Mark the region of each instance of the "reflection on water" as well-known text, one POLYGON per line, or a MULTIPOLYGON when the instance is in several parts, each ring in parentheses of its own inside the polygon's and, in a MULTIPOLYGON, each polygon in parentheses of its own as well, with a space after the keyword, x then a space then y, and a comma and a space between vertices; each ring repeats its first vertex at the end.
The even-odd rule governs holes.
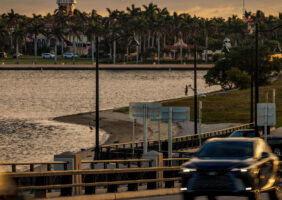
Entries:
MULTIPOLYGON (((0 71, 0 150, 2 154, 1 160, 6 162, 19 161, 43 161, 52 160, 54 154, 66 151, 76 151, 82 148, 90 147, 94 145, 94 134, 90 132, 88 127, 82 126, 59 123, 49 120, 54 117, 77 113, 93 111, 95 107, 95 71, 0 71)), ((123 106, 127 106, 129 102, 140 101, 152 101, 182 97, 184 96, 184 88, 186 84, 193 84, 193 72, 188 71, 100 71, 100 103, 101 109, 106 109, 123 106)), ((206 72, 202 71, 198 73, 198 84, 199 92, 207 92, 219 89, 218 87, 206 87, 202 77, 206 72)), ((105 134, 101 133, 102 136, 105 140, 105 134)))

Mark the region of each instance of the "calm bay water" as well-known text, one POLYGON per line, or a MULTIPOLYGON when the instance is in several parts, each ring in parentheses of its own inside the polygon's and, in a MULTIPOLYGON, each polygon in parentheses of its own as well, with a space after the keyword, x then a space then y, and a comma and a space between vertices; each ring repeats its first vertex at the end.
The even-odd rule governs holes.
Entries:
MULTIPOLYGON (((89 128, 85 126, 74 125, 55 122, 52 118, 64 115, 93 111, 95 107, 95 71, 0 71, 0 143, 1 161, 7 162, 20 161, 52 161, 54 154, 60 153, 66 151, 77 151, 83 148, 93 147, 94 143, 94 132, 90 132, 89 128)), ((124 106, 128 106, 129 102, 153 101, 183 97, 185 85, 190 83, 193 87, 193 71, 100 71, 100 106, 101 110, 124 106)), ((202 77, 206 74, 205 70, 198 73, 198 92, 203 93, 218 90, 220 87, 207 87, 202 77)), ((107 136, 102 130, 101 133, 102 141, 106 140, 107 136)), ((189 94, 192 95, 191 89, 189 94)))

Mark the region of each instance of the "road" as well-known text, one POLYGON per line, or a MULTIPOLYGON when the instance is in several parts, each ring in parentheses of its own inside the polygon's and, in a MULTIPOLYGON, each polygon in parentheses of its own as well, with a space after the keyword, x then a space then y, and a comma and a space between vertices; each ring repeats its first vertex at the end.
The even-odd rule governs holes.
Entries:
MULTIPOLYGON (((182 198, 181 194, 177 195, 170 195, 154 197, 141 198, 131 199, 132 200, 182 200, 182 198)), ((221 196, 223 197, 218 197, 218 200, 246 200, 249 198, 245 197, 239 197, 229 196, 231 197, 221 196)), ((267 194, 263 193, 262 196, 261 200, 267 200, 269 199, 267 194)), ((197 197, 196 200, 207 200, 207 198, 205 197, 197 197)), ((281 188, 280 191, 280 200, 282 200, 282 190, 281 188)), ((282 184, 281 182, 280 186, 282 189, 282 184)))
MULTIPOLYGON (((182 196, 180 195, 167 195, 169 196, 165 196, 153 197, 144 198, 130 199, 133 200, 182 200, 182 196)), ((218 197, 218 200, 247 200, 247 197, 229 197, 221 196, 223 197, 218 197)), ((267 194, 262 194, 262 198, 260 199, 264 200, 268 200, 269 199, 267 194)), ((207 200, 207 198, 205 197, 198 197, 194 199, 198 200, 207 200)), ((281 200, 282 200, 282 194, 281 192, 280 199, 281 200)))

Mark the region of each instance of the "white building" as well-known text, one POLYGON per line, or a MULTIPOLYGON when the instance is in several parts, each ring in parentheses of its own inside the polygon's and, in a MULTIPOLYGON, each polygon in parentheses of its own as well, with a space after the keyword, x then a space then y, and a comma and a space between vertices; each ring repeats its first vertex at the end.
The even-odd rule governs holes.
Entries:
POLYGON ((57 2, 58 6, 62 6, 67 8, 66 9, 68 13, 71 12, 71 14, 74 10, 75 8, 75 4, 78 2, 75 0, 57 0, 57 2))

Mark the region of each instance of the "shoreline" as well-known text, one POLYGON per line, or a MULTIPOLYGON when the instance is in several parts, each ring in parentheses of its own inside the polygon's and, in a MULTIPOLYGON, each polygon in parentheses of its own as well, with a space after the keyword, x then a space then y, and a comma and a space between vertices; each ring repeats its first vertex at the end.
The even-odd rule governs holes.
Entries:
MULTIPOLYGON (((91 64, 36 64, 38 65, 32 64, 0 64, 0 70, 96 70, 96 66, 91 64)), ((194 70, 194 65, 192 64, 99 64, 99 69, 102 70, 194 70)), ((211 69, 214 65, 215 64, 197 64, 197 70, 207 70, 211 69)))
MULTIPOLYGON (((100 129, 104 131, 108 135, 108 139, 104 144, 124 143, 132 141, 133 121, 129 118, 129 113, 124 113, 117 111, 127 107, 121 107, 119 108, 109 109, 100 111, 100 129)), ((95 127, 95 112, 88 112, 84 113, 81 113, 63 116, 53 118, 54 121, 81 125, 95 127)), ((194 122, 190 121, 183 123, 173 123, 172 130, 173 137, 182 136, 186 135, 193 134, 194 130, 194 122)), ((202 132, 206 132, 221 129, 228 128, 239 124, 231 123, 225 123, 223 124, 202 124, 201 127, 202 132)), ((158 123, 152 122, 148 120, 147 129, 148 127, 147 136, 148 140, 158 140, 158 123)), ((135 129, 135 141, 139 141, 143 140, 143 119, 137 119, 135 129)), ((82 159, 93 159, 94 153, 93 151, 94 147, 91 147, 86 149, 82 149, 76 153, 80 154, 82 159)), ((161 139, 167 138, 168 130, 168 123, 164 122, 160 122, 160 128, 161 132, 160 135, 161 139)), ((176 100, 176 99, 169 99, 160 101, 161 102, 166 102, 176 100)), ((178 98, 177 99, 182 99, 186 97, 178 98)))

